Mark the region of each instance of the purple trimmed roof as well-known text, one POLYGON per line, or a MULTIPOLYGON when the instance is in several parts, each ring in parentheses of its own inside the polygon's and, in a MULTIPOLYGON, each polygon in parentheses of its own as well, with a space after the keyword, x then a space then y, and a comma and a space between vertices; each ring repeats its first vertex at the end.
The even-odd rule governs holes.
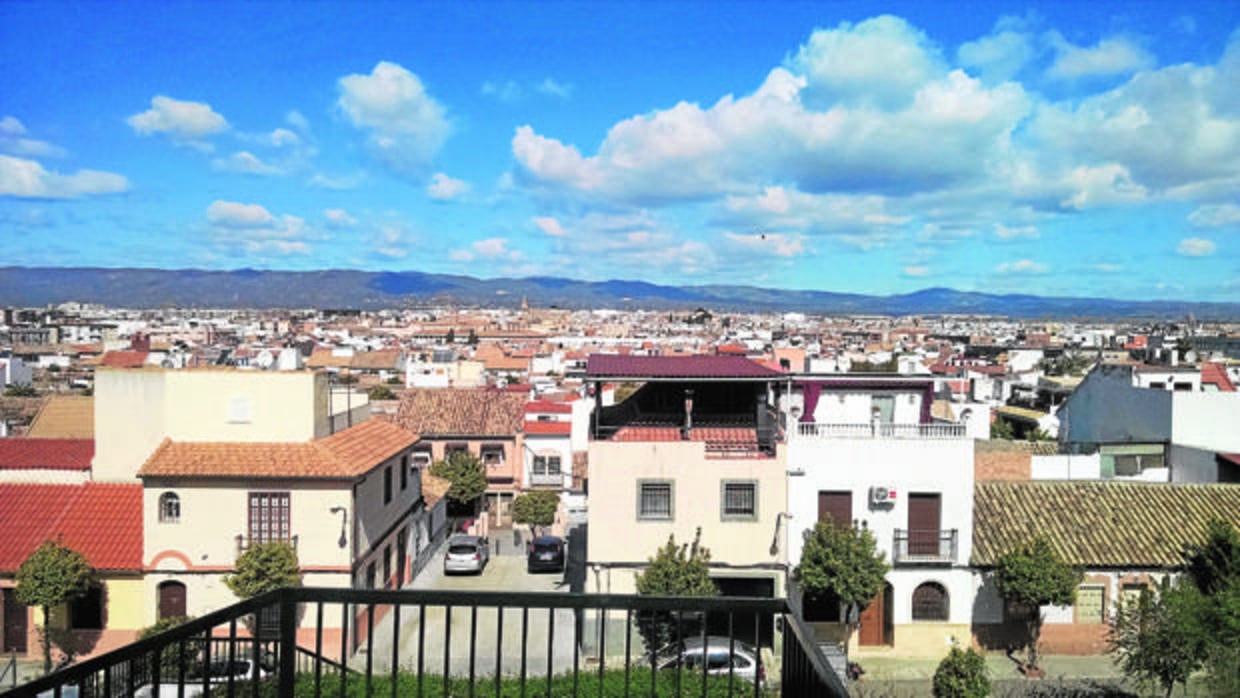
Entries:
POLYGON ((703 355, 666 357, 652 356, 633 356, 606 354, 591 354, 588 359, 587 377, 618 378, 699 378, 779 378, 785 375, 744 357, 703 355))

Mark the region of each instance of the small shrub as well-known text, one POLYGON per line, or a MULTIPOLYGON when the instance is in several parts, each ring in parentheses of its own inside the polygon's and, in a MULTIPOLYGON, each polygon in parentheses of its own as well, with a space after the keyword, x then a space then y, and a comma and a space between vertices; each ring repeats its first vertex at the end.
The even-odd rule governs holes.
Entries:
POLYGON ((948 655, 940 663, 933 677, 932 691, 935 698, 984 698, 990 694, 991 688, 987 669, 984 657, 970 649, 963 651, 958 647, 953 647, 948 655))

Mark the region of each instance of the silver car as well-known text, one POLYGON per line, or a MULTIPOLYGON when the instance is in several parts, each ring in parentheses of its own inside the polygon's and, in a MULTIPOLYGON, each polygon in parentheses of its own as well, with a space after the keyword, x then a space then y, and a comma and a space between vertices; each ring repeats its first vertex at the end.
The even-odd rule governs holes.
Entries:
POLYGON ((656 654, 659 670, 683 668, 687 672, 701 673, 705 663, 706 673, 712 675, 732 675, 750 682, 762 682, 766 676, 758 651, 750 644, 723 636, 707 636, 705 644, 700 636, 685 639, 682 643, 665 647, 656 654))
POLYGON ((489 560, 489 544, 487 539, 480 536, 458 535, 450 538, 444 558, 444 573, 470 573, 481 574, 489 560))

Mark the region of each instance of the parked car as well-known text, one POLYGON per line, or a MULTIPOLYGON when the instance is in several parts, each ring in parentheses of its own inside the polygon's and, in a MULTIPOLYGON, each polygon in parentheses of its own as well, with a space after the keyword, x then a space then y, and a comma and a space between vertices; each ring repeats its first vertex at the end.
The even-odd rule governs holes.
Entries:
POLYGON ((487 539, 479 536, 457 535, 450 538, 448 542, 448 548, 444 558, 444 573, 471 573, 480 574, 489 561, 489 543, 487 539))
POLYGON ((666 646, 657 652, 655 661, 658 671, 681 668, 687 671, 700 673, 705 662, 707 675, 728 675, 730 671, 736 677, 752 682, 762 682, 765 678, 765 671, 758 651, 753 646, 738 639, 731 639, 726 636, 709 636, 704 639, 698 636, 688 638, 679 644, 666 646))
MULTIPOLYGON (((186 671, 183 695, 175 677, 160 681, 158 693, 154 691, 154 686, 150 684, 139 687, 135 694, 135 698, 176 698, 181 695, 185 698, 195 698, 203 694, 204 676, 201 666, 186 671)), ((213 660, 206 668, 206 679, 211 687, 226 685, 230 679, 236 683, 253 680, 253 666, 250 659, 241 658, 230 660, 225 658, 213 660)), ((270 674, 260 662, 258 669, 259 681, 265 680, 270 674)))
POLYGON ((551 536, 539 536, 532 541, 528 548, 527 557, 527 572, 546 571, 562 572, 565 568, 566 552, 565 541, 559 537, 551 536))

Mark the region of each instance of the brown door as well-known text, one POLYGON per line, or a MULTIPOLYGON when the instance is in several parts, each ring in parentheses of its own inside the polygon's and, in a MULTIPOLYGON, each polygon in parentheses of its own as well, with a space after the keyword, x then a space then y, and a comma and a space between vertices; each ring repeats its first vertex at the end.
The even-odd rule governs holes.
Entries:
POLYGON ((941 494, 933 494, 913 493, 909 499, 909 552, 913 556, 927 556, 936 557, 940 556, 939 541, 940 528, 941 494))
POLYGON ((28 608, 23 604, 17 601, 15 589, 9 588, 0 590, 3 596, 3 607, 4 629, 3 652, 15 652, 23 654, 27 652, 27 635, 28 631, 27 620, 28 608))
POLYGON ((158 607, 159 619, 182 617, 186 617, 186 586, 179 582, 172 581, 161 583, 158 588, 158 607))
POLYGON ((852 491, 818 491, 818 521, 831 520, 838 526, 850 526, 852 521, 852 491))
POLYGON ((858 641, 861 646, 879 646, 891 644, 891 628, 892 624, 891 611, 892 588, 888 583, 879 594, 860 614, 860 627, 858 633, 858 641))

